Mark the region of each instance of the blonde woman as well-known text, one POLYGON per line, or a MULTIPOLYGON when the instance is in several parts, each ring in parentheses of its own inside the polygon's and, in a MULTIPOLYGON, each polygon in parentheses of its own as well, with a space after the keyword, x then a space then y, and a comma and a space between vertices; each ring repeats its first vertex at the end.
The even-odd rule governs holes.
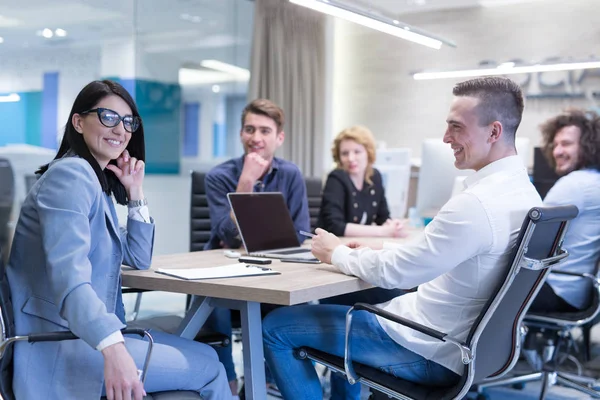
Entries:
POLYGON ((323 193, 318 226, 338 236, 359 237, 398 237, 403 234, 401 221, 391 219, 385 196, 381 175, 373 166, 376 158, 375 149, 375 143, 372 133, 366 127, 356 126, 344 130, 337 135, 332 146, 332 156, 338 167, 329 174, 323 193))

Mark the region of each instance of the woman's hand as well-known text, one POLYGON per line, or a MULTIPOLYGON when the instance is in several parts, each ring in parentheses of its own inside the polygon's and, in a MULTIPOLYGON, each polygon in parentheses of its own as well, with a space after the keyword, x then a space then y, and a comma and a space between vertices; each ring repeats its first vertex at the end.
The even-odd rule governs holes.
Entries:
POLYGON ((130 157, 129 153, 126 149, 116 160, 116 165, 109 163, 106 168, 112 171, 122 184, 126 190, 130 200, 139 200, 143 199, 142 186, 145 174, 145 162, 134 157, 130 157))
POLYGON ((108 400, 141 400, 146 394, 142 383, 139 378, 137 368, 131 356, 128 352, 123 342, 106 347, 102 351, 104 362, 104 375, 106 391, 106 396, 108 400))
POLYGON ((382 232, 382 236, 387 237, 392 237, 397 238, 406 237, 407 234, 404 229, 404 225, 402 221, 397 219, 388 219, 381 227, 382 232))

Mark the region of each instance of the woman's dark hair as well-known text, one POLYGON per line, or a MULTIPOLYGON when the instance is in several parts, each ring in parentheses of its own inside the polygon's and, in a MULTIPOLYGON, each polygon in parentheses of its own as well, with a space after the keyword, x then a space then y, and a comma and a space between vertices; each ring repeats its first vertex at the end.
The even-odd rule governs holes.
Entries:
MULTIPOLYGON (((86 160, 92 167, 104 192, 115 197, 117 203, 123 205, 127 204, 127 194, 125 189, 113 172, 106 168, 102 170, 90 151, 85 142, 82 134, 78 133, 72 123, 73 115, 81 113, 94 108, 101 100, 110 95, 117 95, 126 102, 132 111, 132 115, 141 118, 133 98, 120 84, 110 80, 92 81, 82 89, 76 98, 68 118, 59 150, 54 160, 61 158, 70 151, 86 160)), ((138 129, 131 134, 131 138, 126 148, 131 156, 139 160, 145 161, 145 147, 143 123, 140 123, 138 129)), ((47 171, 50 163, 40 167, 36 174, 42 175, 47 171)), ((109 162, 116 165, 114 159, 109 162)))

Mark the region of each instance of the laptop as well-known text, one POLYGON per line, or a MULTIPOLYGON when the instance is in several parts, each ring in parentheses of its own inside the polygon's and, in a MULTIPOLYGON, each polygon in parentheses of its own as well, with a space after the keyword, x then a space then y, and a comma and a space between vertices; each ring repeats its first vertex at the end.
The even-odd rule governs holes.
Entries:
POLYGON ((309 248, 301 248, 293 222, 282 194, 278 192, 261 192, 259 193, 228 193, 228 200, 234 215, 239 232, 247 254, 252 256, 283 259, 287 258, 316 259, 309 248))

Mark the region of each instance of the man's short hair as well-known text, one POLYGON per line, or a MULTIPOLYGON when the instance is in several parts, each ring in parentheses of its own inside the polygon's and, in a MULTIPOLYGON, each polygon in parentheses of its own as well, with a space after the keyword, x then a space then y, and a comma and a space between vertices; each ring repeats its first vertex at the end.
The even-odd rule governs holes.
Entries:
POLYGON ((274 103, 269 100, 265 99, 255 99, 247 105, 244 109, 241 118, 242 130, 244 125, 246 116, 249 113, 266 116, 272 119, 275 123, 277 127, 277 134, 283 130, 284 122, 284 113, 282 109, 274 103))
POLYGON ((545 156, 552 168, 556 168, 556 163, 553 154, 554 146, 553 144, 556 134, 562 129, 569 126, 574 126, 579 128, 581 133, 579 143, 579 152, 578 163, 575 169, 592 168, 600 168, 600 117, 596 112, 573 108, 569 108, 562 113, 546 121, 539 126, 542 134, 542 149, 545 156))
POLYGON ((522 91, 518 84, 508 78, 500 77, 481 77, 459 83, 454 87, 453 92, 454 96, 465 96, 474 97, 479 99, 477 110, 480 126, 485 126, 497 121, 501 123, 507 138, 514 142, 515 135, 521 121, 524 107, 524 100, 522 91))

